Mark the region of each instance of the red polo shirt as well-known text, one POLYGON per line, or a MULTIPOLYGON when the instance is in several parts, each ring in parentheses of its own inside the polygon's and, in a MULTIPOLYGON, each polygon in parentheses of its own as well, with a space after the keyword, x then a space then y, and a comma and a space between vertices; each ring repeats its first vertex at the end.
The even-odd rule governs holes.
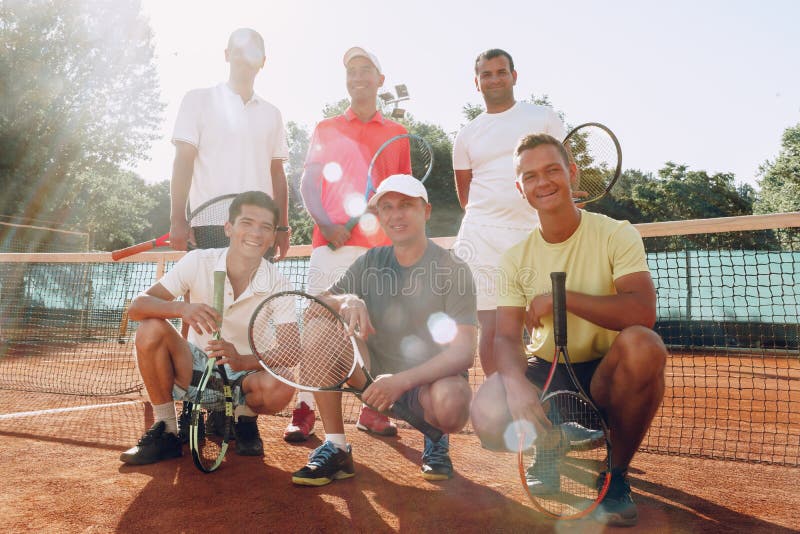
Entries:
MULTIPOLYGON (((384 142, 394 136, 408 133, 401 124, 383 117, 379 111, 367 122, 360 121, 349 107, 342 115, 321 121, 316 127, 311 140, 305 164, 319 164, 323 166, 322 193, 322 205, 333 224, 346 224, 350 218, 344 208, 346 200, 354 194, 363 197, 366 186, 368 167, 373 156, 384 142)), ((346 245, 366 247, 370 248, 391 243, 380 227, 370 233, 366 233, 361 225, 356 225, 351 232, 351 236, 346 245)), ((409 174, 411 170, 410 156, 407 151, 400 151, 395 161, 390 161, 379 179, 395 174, 409 174)), ((314 248, 327 245, 327 241, 316 224, 313 229, 312 244, 314 248)), ((377 188, 379 181, 372 186, 377 188)))

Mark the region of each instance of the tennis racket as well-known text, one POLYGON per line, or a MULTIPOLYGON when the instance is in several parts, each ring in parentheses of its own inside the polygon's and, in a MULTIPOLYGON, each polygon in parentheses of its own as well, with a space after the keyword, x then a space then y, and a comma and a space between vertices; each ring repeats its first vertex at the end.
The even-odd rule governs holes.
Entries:
MULTIPOLYGON (((354 336, 348 335, 348 326, 330 306, 317 298, 299 291, 287 291, 274 294, 260 304, 253 313, 249 326, 249 340, 252 351, 257 357, 262 367, 279 380, 295 388, 307 391, 343 391, 354 393, 358 398, 374 380, 366 368, 354 336), (366 384, 359 390, 346 384, 358 367, 366 377, 366 384)), ((442 432, 408 409, 405 405, 396 402, 389 411, 388 415, 404 420, 434 441, 441 439, 442 432)))
MULTIPOLYGON (((187 220, 195 230, 195 238, 197 242, 197 248, 222 248, 228 246, 228 239, 225 235, 223 227, 229 216, 228 210, 236 194, 227 194, 212 199, 202 204, 191 212, 187 204, 187 220)), ((158 238, 113 251, 112 252, 112 260, 117 261, 132 255, 170 244, 170 234, 166 233, 158 238)))
POLYGON ((530 500, 537 509, 549 516, 562 519, 578 519, 591 513, 606 495, 611 480, 610 469, 611 450, 608 427, 601 413, 582 387, 572 367, 567 350, 566 290, 565 286, 566 272, 551 273, 553 302, 553 324, 556 349, 551 367, 541 395, 541 402, 552 424, 552 430, 535 437, 530 447, 525 436, 521 434, 518 456, 519 475, 530 500), (549 390, 557 369, 566 370, 574 390, 549 390), (593 443, 575 442, 575 435, 594 436, 593 443), (563 357, 563 367, 557 364, 563 357))
POLYGON ((620 145, 616 137, 610 129, 600 123, 586 123, 578 126, 568 133, 563 143, 568 149, 578 168, 578 182, 575 190, 587 192, 588 197, 575 199, 575 203, 587 203, 596 201, 604 197, 612 188, 620 176, 622 167, 622 154, 620 145))
MULTIPOLYGON (((210 357, 198 384, 196 398, 192 401, 189 443, 193 461, 197 468, 206 473, 214 472, 224 459, 233 430, 234 411, 232 391, 224 366, 215 364, 216 358, 210 357), (211 429, 209 414, 216 412, 217 420, 222 419, 222 428, 211 429), (220 435, 214 435, 216 430, 220 435)), ((220 315, 223 314, 225 271, 214 271, 214 307, 220 315)), ((213 335, 214 339, 220 339, 219 329, 213 335)))
MULTIPOLYGON (((407 163, 407 155, 410 155, 410 174, 424 183, 430 175, 433 167, 434 159, 433 151, 429 142, 422 137, 414 134, 401 134, 393 137, 384 142, 375 153, 369 164, 363 202, 359 202, 356 211, 361 211, 359 215, 351 217, 345 225, 349 232, 359 222, 361 217, 366 210, 368 201, 376 191, 377 186, 386 178, 392 175, 400 173, 406 173, 407 163)), ((332 243, 327 244, 331 249, 335 249, 332 243)))

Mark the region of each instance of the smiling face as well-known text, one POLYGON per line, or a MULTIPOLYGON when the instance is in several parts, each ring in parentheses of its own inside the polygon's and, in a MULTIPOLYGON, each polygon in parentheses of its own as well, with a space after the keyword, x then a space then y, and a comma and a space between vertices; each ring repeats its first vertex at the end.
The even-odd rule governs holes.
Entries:
POLYGON ((523 150, 515 159, 517 178, 516 186, 531 206, 539 211, 548 212, 555 212, 566 207, 574 210, 574 204, 572 198, 572 187, 575 183, 577 176, 576 165, 566 162, 557 147, 549 144, 542 144, 534 148, 523 150))
POLYGON ((348 93, 353 103, 375 103, 379 88, 383 85, 384 77, 373 64, 369 59, 363 56, 356 56, 347 63, 346 70, 346 84, 348 93))
POLYGON ((376 207, 378 219, 383 229, 394 245, 401 245, 411 243, 417 240, 426 240, 425 226, 431 212, 431 206, 420 197, 412 197, 396 192, 388 192, 381 196, 376 207))
POLYGON ((252 259, 261 258, 274 243, 275 239, 275 222, 274 213, 267 209, 256 205, 242 204, 240 213, 235 219, 233 223, 229 221, 225 223, 225 233, 230 239, 230 249, 233 254, 252 259))
POLYGON ((514 103, 513 88, 516 82, 517 74, 511 67, 507 57, 501 55, 488 59, 480 59, 476 65, 476 72, 475 83, 478 90, 483 95, 487 108, 508 106, 514 103))

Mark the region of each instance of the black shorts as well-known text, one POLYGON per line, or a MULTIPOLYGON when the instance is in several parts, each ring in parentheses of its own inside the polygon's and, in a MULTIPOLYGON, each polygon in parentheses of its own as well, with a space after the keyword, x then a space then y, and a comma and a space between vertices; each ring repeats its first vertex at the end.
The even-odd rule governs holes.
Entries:
MULTIPOLYGON (((421 386, 418 386, 405 392, 394 404, 402 404, 410 412, 417 416, 419 419, 424 420, 424 410, 419 399, 419 393, 421 386)), ((462 376, 466 381, 468 378, 468 373, 463 373, 458 376, 462 376)))
MULTIPOLYGON (((526 378, 540 389, 542 389, 549 373, 552 363, 534 356, 529 358, 526 373, 526 378)), ((579 382, 587 395, 590 399, 594 400, 591 395, 590 386, 592 378, 601 360, 597 359, 589 362, 571 364, 579 382)), ((554 376, 549 391, 566 390, 575 390, 564 363, 559 363, 554 376)))

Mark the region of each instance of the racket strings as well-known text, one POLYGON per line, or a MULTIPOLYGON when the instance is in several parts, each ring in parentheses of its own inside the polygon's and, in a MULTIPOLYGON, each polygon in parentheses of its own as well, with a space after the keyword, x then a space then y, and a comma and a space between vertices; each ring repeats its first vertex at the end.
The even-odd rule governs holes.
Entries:
POLYGON ((228 221, 229 215, 229 208, 234 198, 225 197, 204 206, 200 206, 196 211, 190 214, 189 219, 193 226, 222 226, 228 221))
POLYGON ((353 368, 354 356, 352 343, 341 320, 326 307, 313 300, 298 294, 289 294, 271 298, 263 304, 252 320, 251 335, 253 347, 263 366, 276 376, 296 386, 317 389, 336 388, 348 378, 353 368))
POLYGON ((433 162, 433 153, 430 146, 421 138, 417 137, 410 137, 410 149, 412 176, 424 182, 430 173, 433 162))
POLYGON ((549 433, 538 437, 530 451, 531 457, 528 472, 543 483, 532 495, 538 505, 550 514, 560 517, 572 517, 579 516, 591 508, 598 500, 598 478, 601 472, 608 470, 608 453, 606 428, 599 412, 575 392, 559 391, 547 395, 544 400, 553 428, 549 433))
POLYGON ((565 141, 577 166, 579 172, 578 189, 587 192, 590 198, 594 198, 603 194, 606 190, 616 174, 619 158, 618 147, 613 138, 603 129, 597 126, 586 126, 578 130, 565 141))

